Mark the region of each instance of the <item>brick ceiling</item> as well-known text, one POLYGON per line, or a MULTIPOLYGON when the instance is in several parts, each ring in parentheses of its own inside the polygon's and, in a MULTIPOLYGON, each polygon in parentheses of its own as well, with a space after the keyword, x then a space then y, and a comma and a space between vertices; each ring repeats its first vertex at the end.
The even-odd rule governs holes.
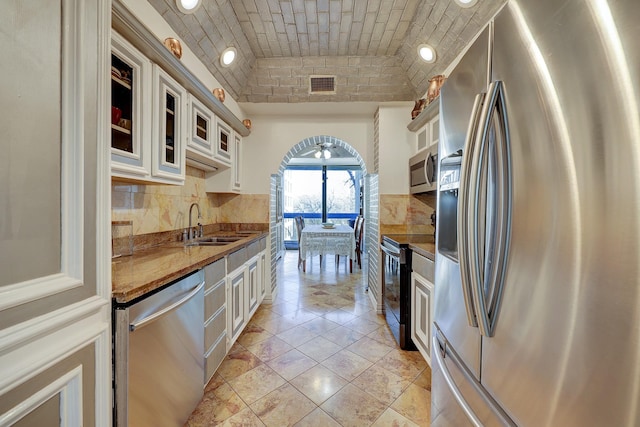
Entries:
POLYGON ((176 33, 203 62, 230 95, 240 102, 315 102, 402 101, 418 99, 425 95, 430 77, 442 73, 461 51, 498 10, 505 0, 480 0, 474 7, 463 9, 452 0, 205 0, 194 14, 184 14, 178 11, 174 0, 149 0, 150 4, 160 13, 176 33), (336 91, 331 94, 309 94, 309 78, 313 75, 335 75, 336 91), (429 44, 437 50, 437 61, 431 65, 417 58, 417 47, 423 43, 429 44), (238 50, 237 60, 228 68, 221 67, 218 56, 229 45, 238 50))

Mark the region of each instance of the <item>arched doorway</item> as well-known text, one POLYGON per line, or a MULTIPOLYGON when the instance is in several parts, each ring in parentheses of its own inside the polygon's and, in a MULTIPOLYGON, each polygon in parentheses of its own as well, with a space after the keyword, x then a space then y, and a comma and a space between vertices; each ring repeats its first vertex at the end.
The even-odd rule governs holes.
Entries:
MULTIPOLYGON (((276 262, 283 253, 284 249, 284 240, 283 187, 283 178, 288 166, 297 159, 307 156, 319 147, 330 146, 341 151, 345 156, 349 156, 349 160, 343 161, 343 165, 349 163, 353 166, 359 166, 363 179, 363 212, 366 219, 364 241, 367 249, 369 273, 368 283, 378 283, 377 276, 379 230, 378 217, 378 203, 377 174, 368 174, 364 160, 357 150, 346 142, 336 137, 325 135, 308 137, 294 145, 284 156, 276 173, 271 175, 270 208, 271 258, 272 289, 275 293, 276 279, 276 262)), ((376 297, 378 292, 374 291, 371 296, 377 306, 376 297)), ((331 163, 327 161, 323 163, 331 163)))

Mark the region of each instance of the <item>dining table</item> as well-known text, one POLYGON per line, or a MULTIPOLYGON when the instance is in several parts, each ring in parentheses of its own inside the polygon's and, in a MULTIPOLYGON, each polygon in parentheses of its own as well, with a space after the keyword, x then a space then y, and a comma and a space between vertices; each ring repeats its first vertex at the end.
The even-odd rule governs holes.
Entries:
POLYGON ((323 255, 332 254, 340 256, 346 256, 349 260, 350 272, 352 272, 352 267, 356 246, 354 230, 351 226, 339 224, 332 226, 328 226, 317 224, 311 224, 303 227, 300 238, 300 254, 303 264, 303 272, 306 272, 306 260, 316 255, 320 255, 321 263, 323 255))

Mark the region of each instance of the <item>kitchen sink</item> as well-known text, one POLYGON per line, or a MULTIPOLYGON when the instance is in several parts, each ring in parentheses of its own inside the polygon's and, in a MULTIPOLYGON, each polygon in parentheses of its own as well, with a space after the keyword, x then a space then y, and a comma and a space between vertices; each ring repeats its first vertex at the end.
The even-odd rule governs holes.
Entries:
POLYGON ((224 246, 235 242, 244 238, 245 237, 227 236, 217 236, 215 237, 205 238, 185 243, 185 246, 224 246))

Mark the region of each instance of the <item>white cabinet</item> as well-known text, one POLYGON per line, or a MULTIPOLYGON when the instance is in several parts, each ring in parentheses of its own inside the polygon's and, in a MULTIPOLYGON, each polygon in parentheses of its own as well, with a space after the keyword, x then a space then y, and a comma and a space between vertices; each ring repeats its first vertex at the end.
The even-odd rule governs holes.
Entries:
POLYGON ((156 64, 153 64, 153 87, 154 91, 153 104, 152 143, 152 174, 155 181, 167 183, 183 184, 185 177, 185 157, 184 153, 186 137, 186 113, 187 91, 156 64))
POLYGON ((216 128, 214 152, 215 157, 228 166, 232 166, 232 146, 233 130, 225 122, 218 118, 216 120, 216 128))
POLYGON ((246 303, 247 319, 251 318, 257 309, 259 304, 259 288, 260 284, 259 265, 259 256, 256 256, 247 263, 246 269, 247 293, 246 297, 247 305, 246 303))
POLYGON ((218 132, 219 136, 217 152, 220 156, 228 154, 230 161, 230 167, 225 170, 219 171, 207 177, 205 183, 206 192, 221 193, 240 193, 242 189, 241 181, 242 137, 223 122, 218 121, 218 132))
POLYGON ((227 316, 226 283, 226 271, 225 260, 221 259, 209 265, 204 268, 205 280, 204 309, 204 349, 205 371, 204 384, 207 383, 215 372, 226 355, 227 347, 227 316))
POLYGON ((113 177, 129 180, 175 184, 183 184, 185 169, 186 113, 187 91, 158 66, 150 62, 145 56, 118 34, 114 32, 112 36, 111 97, 111 173, 113 177))
POLYGON ((420 151, 438 143, 439 139, 439 114, 436 114, 431 120, 426 123, 424 127, 419 130, 416 135, 416 151, 420 151))
POLYGON ((151 175, 151 111, 149 107, 152 103, 151 76, 152 64, 144 55, 118 34, 113 31, 111 42, 111 170, 112 176, 140 180, 149 180, 151 175))
POLYGON ((434 261, 413 252, 412 257, 411 290, 411 330, 412 340, 426 361, 430 364, 430 351, 432 330, 434 279, 434 261))
POLYGON ((244 328, 246 321, 245 301, 246 289, 246 282, 245 277, 246 267, 242 266, 229 275, 227 281, 228 285, 229 319, 228 329, 229 341, 229 347, 233 344, 244 328))
POLYGON ((266 251, 263 251, 259 256, 259 261, 258 265, 259 269, 259 277, 258 296, 259 300, 258 303, 261 304, 267 294, 268 273, 269 271, 266 261, 267 259, 266 255, 266 251))
POLYGON ((187 164, 209 172, 218 172, 228 168, 232 165, 231 152, 231 140, 233 133, 228 125, 215 116, 213 112, 194 96, 189 93, 188 100, 188 130, 189 134, 187 139, 186 154, 187 164))

